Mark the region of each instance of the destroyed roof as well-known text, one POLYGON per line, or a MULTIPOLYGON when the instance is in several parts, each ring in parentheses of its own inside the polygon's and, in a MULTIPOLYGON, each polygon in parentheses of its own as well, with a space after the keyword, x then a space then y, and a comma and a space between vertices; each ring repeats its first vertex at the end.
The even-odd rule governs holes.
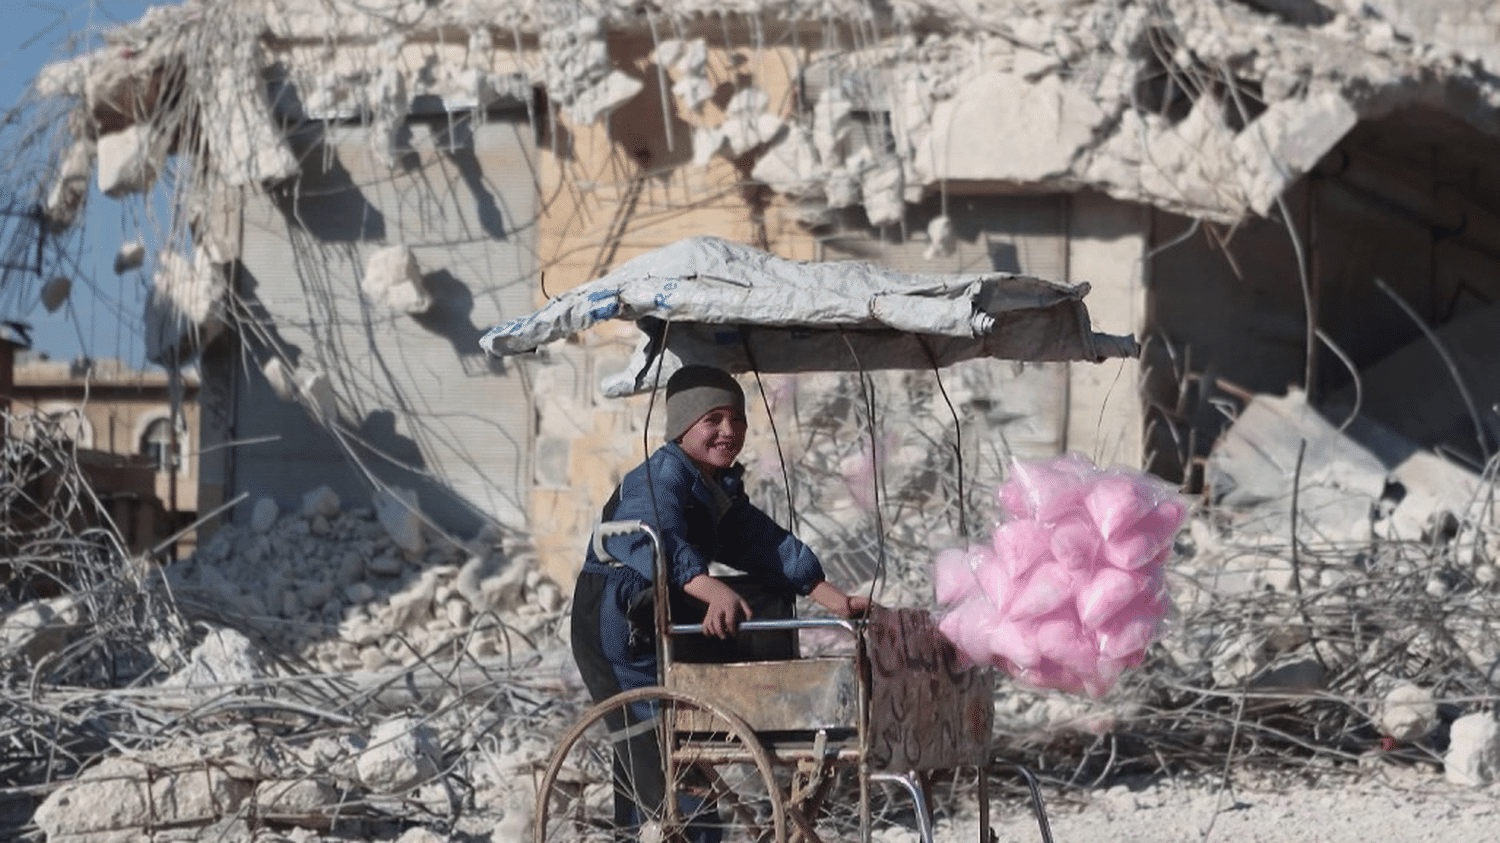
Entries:
POLYGON ((811 262, 791 260, 719 238, 692 237, 635 258, 604 277, 559 295, 538 311, 493 328, 480 339, 480 346, 495 356, 523 353, 575 334, 607 319, 636 320, 646 335, 626 371, 605 381, 604 392, 613 396, 646 390, 663 345, 674 362, 714 364, 734 371, 784 372, 937 367, 981 357, 1026 361, 1091 361, 1137 354, 1135 338, 1093 333, 1083 299, 1089 288, 1003 272, 955 275, 909 275, 876 265, 853 261, 811 262))
POLYGON ((50 68, 38 81, 39 92, 75 96, 108 132, 140 116, 118 103, 122 80, 160 78, 163 67, 187 68, 175 76, 199 88, 202 146, 229 184, 250 185, 287 179, 299 166, 276 129, 283 118, 398 120, 418 97, 436 97, 452 109, 469 108, 537 86, 577 122, 595 122, 640 96, 642 81, 611 63, 607 33, 625 31, 658 40, 654 58, 686 113, 704 87, 695 84, 694 33, 739 26, 748 46, 765 47, 789 27, 837 29, 857 20, 868 24, 854 44, 809 36, 803 87, 821 97, 790 116, 750 96, 740 104, 752 111, 694 133, 695 160, 766 144, 752 178, 816 207, 863 204, 875 225, 899 222, 903 202, 952 182, 975 181, 1058 191, 1089 189, 1183 214, 1224 221, 1270 212, 1281 194, 1359 123, 1417 106, 1447 115, 1485 138, 1500 136, 1500 47, 1461 34, 1471 29, 1493 32, 1494 21, 1461 0, 1437 0, 1433 15, 1416 15, 1396 0, 1354 4, 1343 14, 1331 5, 1289 0, 1268 5, 1223 0, 974 2, 799 0, 525 2, 521 0, 328 0, 318 3, 266 0, 155 7, 138 22, 112 31, 109 48, 50 68), (855 111, 887 113, 893 144, 882 150, 849 141, 855 111), (269 100, 258 69, 299 96, 269 100), (397 61, 414 44, 431 51, 421 62, 397 61))

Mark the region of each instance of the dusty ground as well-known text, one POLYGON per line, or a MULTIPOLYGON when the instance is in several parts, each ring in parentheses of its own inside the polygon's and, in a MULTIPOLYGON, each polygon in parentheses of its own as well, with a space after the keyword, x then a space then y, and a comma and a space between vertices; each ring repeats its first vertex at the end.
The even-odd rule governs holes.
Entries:
MULTIPOLYGON (((1500 784, 1478 789, 1447 784, 1439 775, 1398 769, 1354 780, 1340 778, 1313 785, 1280 787, 1267 783, 1238 785, 1228 793, 1205 784, 1165 783, 1132 790, 1122 785, 1101 793, 1081 805, 1050 805, 1049 815, 1055 843, 1371 843, 1494 843, 1500 839, 1500 784)), ((1022 843, 1041 840, 1036 822, 1027 814, 1008 812, 993 824, 1002 843, 1022 843)))

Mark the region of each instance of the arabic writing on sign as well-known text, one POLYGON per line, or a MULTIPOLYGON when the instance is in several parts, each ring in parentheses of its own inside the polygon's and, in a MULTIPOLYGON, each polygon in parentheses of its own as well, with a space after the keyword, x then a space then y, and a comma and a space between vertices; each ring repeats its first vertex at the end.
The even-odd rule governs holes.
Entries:
POLYGON ((938 630, 931 614, 923 610, 873 608, 866 634, 871 673, 871 694, 869 714, 869 758, 873 768, 900 771, 942 770, 988 764, 993 718, 993 671, 983 667, 964 667, 955 648, 938 630))

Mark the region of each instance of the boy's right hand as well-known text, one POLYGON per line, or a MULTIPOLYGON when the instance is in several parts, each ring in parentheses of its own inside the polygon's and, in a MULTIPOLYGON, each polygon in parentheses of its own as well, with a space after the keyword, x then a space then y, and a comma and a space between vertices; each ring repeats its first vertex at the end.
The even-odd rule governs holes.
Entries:
POLYGON ((725 583, 707 574, 700 574, 684 585, 684 592, 706 604, 705 616, 703 622, 704 633, 721 639, 734 634, 740 621, 752 617, 750 606, 741 596, 725 583))

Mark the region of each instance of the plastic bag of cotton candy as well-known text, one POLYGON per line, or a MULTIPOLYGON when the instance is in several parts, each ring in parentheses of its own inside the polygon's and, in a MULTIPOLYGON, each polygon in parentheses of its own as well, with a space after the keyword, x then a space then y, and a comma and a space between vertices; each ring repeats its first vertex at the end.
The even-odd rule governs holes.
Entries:
POLYGON ((1071 454, 1043 461, 1014 461, 1008 479, 996 490, 1001 516, 989 542, 943 551, 935 558, 934 585, 942 610, 938 628, 970 662, 998 666, 1022 684, 1100 697, 1113 687, 1124 669, 1139 665, 1165 619, 1168 604, 1163 571, 1174 537, 1186 519, 1187 507, 1169 484, 1141 472, 1122 468, 1100 469, 1082 455, 1071 454))

